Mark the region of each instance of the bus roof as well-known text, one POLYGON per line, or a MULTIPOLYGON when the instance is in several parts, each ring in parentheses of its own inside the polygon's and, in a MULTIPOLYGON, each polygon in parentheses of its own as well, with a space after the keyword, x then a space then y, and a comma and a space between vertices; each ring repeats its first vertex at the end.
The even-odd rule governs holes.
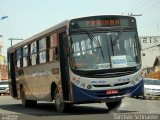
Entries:
MULTIPOLYGON (((39 33, 35 35, 34 35, 31 37, 25 40, 23 40, 23 41, 16 44, 11 47, 9 47, 7 51, 10 52, 11 52, 15 49, 20 46, 24 46, 23 45, 28 43, 32 41, 33 40, 35 40, 47 34, 48 34, 53 31, 63 27, 66 26, 68 29, 69 27, 69 22, 70 20, 66 20, 54 26, 39 33)), ((92 15, 94 16, 87 16, 79 17, 72 19, 71 20, 79 19, 82 18, 86 18, 100 16, 112 16, 123 17, 121 16, 126 17, 130 17, 134 18, 132 16, 120 15, 94 15, 96 16, 92 15)))
POLYGON ((50 33, 51 32, 60 28, 64 27, 64 26, 68 27, 69 20, 66 20, 56 25, 41 32, 35 35, 34 35, 31 37, 25 40, 23 40, 23 41, 16 44, 8 48, 8 52, 12 52, 12 50, 16 49, 18 47, 30 42, 33 40, 39 39, 38 38, 50 33))

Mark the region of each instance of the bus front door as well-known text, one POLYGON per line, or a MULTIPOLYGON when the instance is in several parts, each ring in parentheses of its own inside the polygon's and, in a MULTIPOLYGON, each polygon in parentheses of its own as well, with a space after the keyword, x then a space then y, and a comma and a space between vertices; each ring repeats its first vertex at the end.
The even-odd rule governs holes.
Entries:
POLYGON ((70 100, 70 88, 69 73, 69 68, 68 61, 68 57, 67 53, 68 54, 66 42, 67 42, 66 36, 66 32, 62 32, 64 33, 60 33, 59 36, 59 48, 60 60, 61 76, 61 81, 62 85, 63 95, 64 100, 70 100))
POLYGON ((15 56, 14 52, 12 53, 10 53, 8 57, 10 58, 8 58, 10 62, 9 61, 10 70, 9 75, 10 73, 11 79, 10 87, 11 91, 10 89, 11 92, 11 94, 13 97, 17 97, 17 90, 16 83, 16 79, 15 66, 16 66, 15 63, 15 56))

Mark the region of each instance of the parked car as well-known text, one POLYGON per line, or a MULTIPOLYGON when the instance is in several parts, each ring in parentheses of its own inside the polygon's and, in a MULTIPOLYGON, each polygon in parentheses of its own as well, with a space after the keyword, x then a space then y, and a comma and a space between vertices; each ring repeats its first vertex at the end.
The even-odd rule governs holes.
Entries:
POLYGON ((149 78, 144 78, 144 88, 145 96, 160 96, 160 80, 149 78))
POLYGON ((0 95, 3 94, 9 94, 9 83, 8 85, 9 81, 7 80, 1 80, 0 83, 0 95))

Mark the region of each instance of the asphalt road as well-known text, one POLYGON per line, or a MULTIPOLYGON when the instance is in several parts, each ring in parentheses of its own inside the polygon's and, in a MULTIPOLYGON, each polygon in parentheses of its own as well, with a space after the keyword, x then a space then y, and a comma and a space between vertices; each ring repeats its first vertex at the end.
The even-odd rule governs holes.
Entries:
MULTIPOLYGON (((108 111, 106 105, 102 103, 100 104, 87 104, 75 105, 66 113, 60 113, 56 112, 55 108, 53 103, 39 102, 36 108, 23 108, 20 100, 14 100, 12 97, 8 96, 0 96, 0 120, 114 120, 127 119, 133 119, 132 117, 136 117, 135 115, 147 114, 151 115, 156 113, 155 120, 159 120, 160 118, 160 101, 156 100, 146 100, 129 98, 125 98, 122 103, 121 107, 118 110, 114 111, 108 111), (120 114, 120 115, 124 115, 126 116, 116 117, 120 114)), ((144 119, 139 116, 137 116, 141 119, 144 119)), ((138 119, 134 118, 135 119, 137 120, 138 119)))

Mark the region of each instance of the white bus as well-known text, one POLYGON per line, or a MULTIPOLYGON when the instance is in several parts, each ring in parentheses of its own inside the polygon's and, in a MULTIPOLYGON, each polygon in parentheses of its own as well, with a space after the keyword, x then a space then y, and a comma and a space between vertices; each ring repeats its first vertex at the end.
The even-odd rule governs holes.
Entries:
POLYGON ((143 96, 144 92, 143 80, 141 77, 141 68, 140 47, 137 30, 136 21, 134 17, 129 16, 107 15, 102 16, 93 16, 78 18, 70 20, 67 20, 44 31, 9 48, 8 49, 8 61, 10 81, 10 91, 12 96, 17 99, 21 99, 24 107, 37 105, 37 101, 51 101, 55 102, 56 110, 59 112, 64 112, 70 105, 75 104, 86 103, 105 102, 108 109, 113 109, 119 107, 123 98, 126 96, 143 96))

